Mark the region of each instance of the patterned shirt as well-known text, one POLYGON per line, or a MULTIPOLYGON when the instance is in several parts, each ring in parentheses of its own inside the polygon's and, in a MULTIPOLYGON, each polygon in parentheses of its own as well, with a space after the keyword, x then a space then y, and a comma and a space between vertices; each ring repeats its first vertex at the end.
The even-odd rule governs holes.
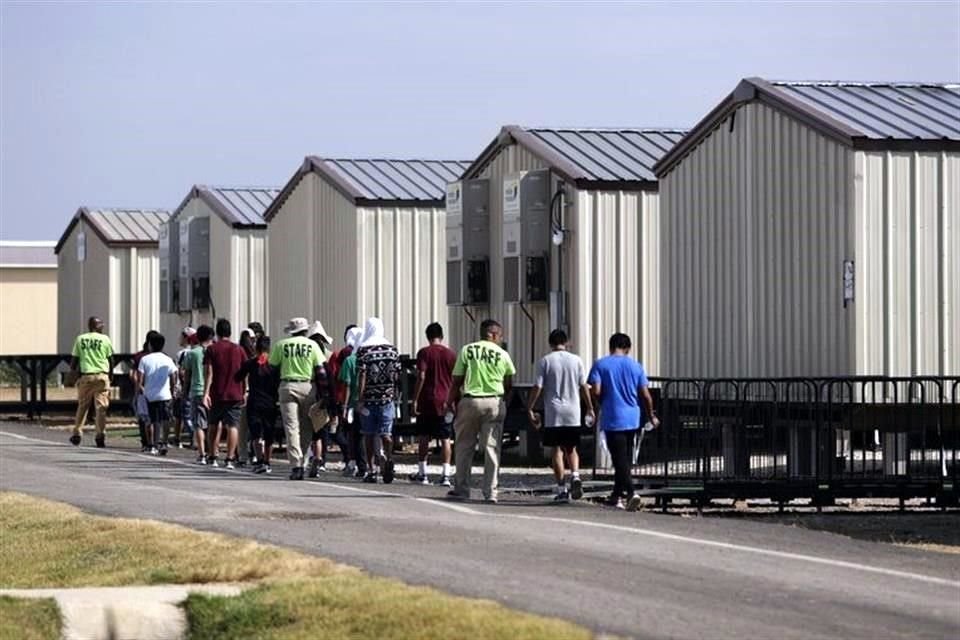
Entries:
POLYGON ((365 404, 376 405, 385 405, 391 403, 395 400, 397 383, 401 368, 399 354, 395 347, 388 344, 362 347, 356 353, 358 374, 366 374, 366 379, 364 393, 362 400, 365 404))

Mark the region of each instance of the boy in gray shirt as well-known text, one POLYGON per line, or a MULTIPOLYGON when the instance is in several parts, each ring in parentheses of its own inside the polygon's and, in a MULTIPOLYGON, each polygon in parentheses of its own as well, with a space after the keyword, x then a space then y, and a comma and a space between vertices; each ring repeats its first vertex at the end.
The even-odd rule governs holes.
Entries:
POLYGON ((528 415, 532 425, 538 430, 543 426, 542 441, 545 446, 553 447, 552 463, 557 483, 555 501, 564 502, 582 497, 582 483, 580 478, 578 449, 581 429, 581 400, 586 410, 586 424, 591 427, 595 418, 584 366, 580 358, 567 350, 568 337, 562 330, 557 329, 551 332, 549 339, 552 351, 538 362, 535 384, 528 399, 528 415), (534 410, 541 393, 543 395, 544 417, 543 422, 534 410), (571 473, 568 491, 565 477, 565 456, 571 473))

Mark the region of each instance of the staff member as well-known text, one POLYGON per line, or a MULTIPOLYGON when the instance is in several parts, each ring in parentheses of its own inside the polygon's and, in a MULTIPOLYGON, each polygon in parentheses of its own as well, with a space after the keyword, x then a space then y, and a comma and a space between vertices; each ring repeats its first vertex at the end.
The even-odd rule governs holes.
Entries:
POLYGON ((472 458, 478 437, 485 453, 483 495, 486 502, 497 503, 498 475, 503 426, 506 413, 505 397, 509 397, 512 387, 512 377, 517 372, 509 355, 502 347, 502 325, 488 318, 480 326, 481 340, 463 347, 456 361, 453 372, 453 382, 448 403, 457 410, 454 426, 455 436, 455 460, 456 470, 454 488, 447 494, 449 499, 460 500, 469 499, 472 458))
POLYGON ((280 369, 279 401, 281 416, 286 436, 288 457, 292 468, 290 480, 304 480, 303 451, 309 447, 312 430, 310 426, 309 409, 313 402, 312 381, 318 377, 325 358, 318 345, 307 337, 310 326, 306 318, 298 317, 290 320, 284 330, 290 337, 276 343, 270 353, 269 364, 280 369))
POLYGON ((91 404, 95 405, 96 415, 96 428, 95 443, 98 448, 105 447, 105 435, 106 413, 109 404, 110 372, 112 368, 113 345, 109 337, 104 334, 104 323, 99 317, 90 317, 88 321, 88 332, 80 335, 75 340, 72 351, 71 369, 79 372, 80 377, 77 382, 78 409, 76 414, 75 425, 70 440, 71 444, 78 447, 81 442, 82 428, 86 420, 91 404))

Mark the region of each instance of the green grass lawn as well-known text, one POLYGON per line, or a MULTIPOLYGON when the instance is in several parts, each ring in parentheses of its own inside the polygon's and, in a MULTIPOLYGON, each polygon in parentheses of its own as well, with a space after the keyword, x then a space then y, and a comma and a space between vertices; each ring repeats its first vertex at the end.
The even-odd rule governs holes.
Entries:
POLYGON ((0 640, 56 640, 60 638, 61 626, 60 614, 56 604, 53 599, 17 599, 4 596, 0 596, 0 640))
MULTIPOLYGON (((490 601, 457 597, 429 588, 409 586, 395 580, 372 577, 356 569, 326 560, 255 542, 157 522, 92 516, 72 506, 8 492, 0 492, 0 588, 23 588, 138 585, 166 583, 251 582, 251 589, 236 597, 191 596, 185 604, 191 638, 303 639, 330 638, 468 638, 475 640, 506 638, 513 640, 591 638, 590 631, 567 622, 519 612, 490 601)), ((6 627, 0 627, 0 640, 9 637, 39 638, 58 637, 59 619, 55 607, 0 602, 0 617, 22 621, 9 630, 26 629, 34 635, 8 636, 6 627)))

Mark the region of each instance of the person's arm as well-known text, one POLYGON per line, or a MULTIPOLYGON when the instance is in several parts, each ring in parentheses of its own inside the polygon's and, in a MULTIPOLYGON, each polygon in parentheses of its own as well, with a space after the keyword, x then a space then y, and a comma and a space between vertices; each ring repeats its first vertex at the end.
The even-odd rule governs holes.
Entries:
POLYGON ((426 375, 426 369, 425 365, 421 363, 420 359, 418 358, 416 369, 418 374, 415 389, 413 396, 412 411, 414 416, 419 416, 419 400, 422 390, 425 385, 426 375))
POLYGON ((534 411, 537 401, 541 395, 542 389, 540 385, 534 385, 531 389, 528 396, 527 409, 528 417, 532 426, 536 429, 540 429, 541 425, 539 416, 534 411))
POLYGON ((586 409, 586 416, 591 418, 595 423, 596 419, 596 416, 591 396, 591 387, 584 382, 580 389, 581 399, 586 409))
POLYGON ((132 377, 134 382, 135 388, 138 392, 142 394, 144 390, 145 377, 143 369, 143 359, 141 359, 137 369, 131 372, 132 377))
POLYGON ((452 379, 452 384, 448 396, 447 403, 449 410, 454 410, 461 400, 462 390, 466 376, 460 375, 454 375, 452 379))
POLYGON ((513 375, 506 375, 503 380, 504 393, 503 398, 505 402, 509 403, 509 400, 511 397, 513 385, 513 375))
POLYGON ((365 392, 366 384, 366 373, 365 369, 359 372, 358 393, 357 407, 361 408, 363 404, 363 400, 365 392))
POLYGON ((238 383, 244 382, 245 392, 246 390, 246 380, 250 369, 248 364, 252 360, 246 360, 240 367, 236 373, 234 377, 234 381, 238 383))
POLYGON ((210 392, 213 379, 213 369, 211 364, 205 361, 204 366, 204 388, 203 403, 206 408, 211 408, 211 403, 210 392))
POLYGON ((647 386, 641 386, 639 389, 639 393, 641 401, 644 407, 645 415, 649 416, 649 421, 654 427, 658 427, 660 423, 659 418, 655 415, 653 400, 651 395, 647 386))

